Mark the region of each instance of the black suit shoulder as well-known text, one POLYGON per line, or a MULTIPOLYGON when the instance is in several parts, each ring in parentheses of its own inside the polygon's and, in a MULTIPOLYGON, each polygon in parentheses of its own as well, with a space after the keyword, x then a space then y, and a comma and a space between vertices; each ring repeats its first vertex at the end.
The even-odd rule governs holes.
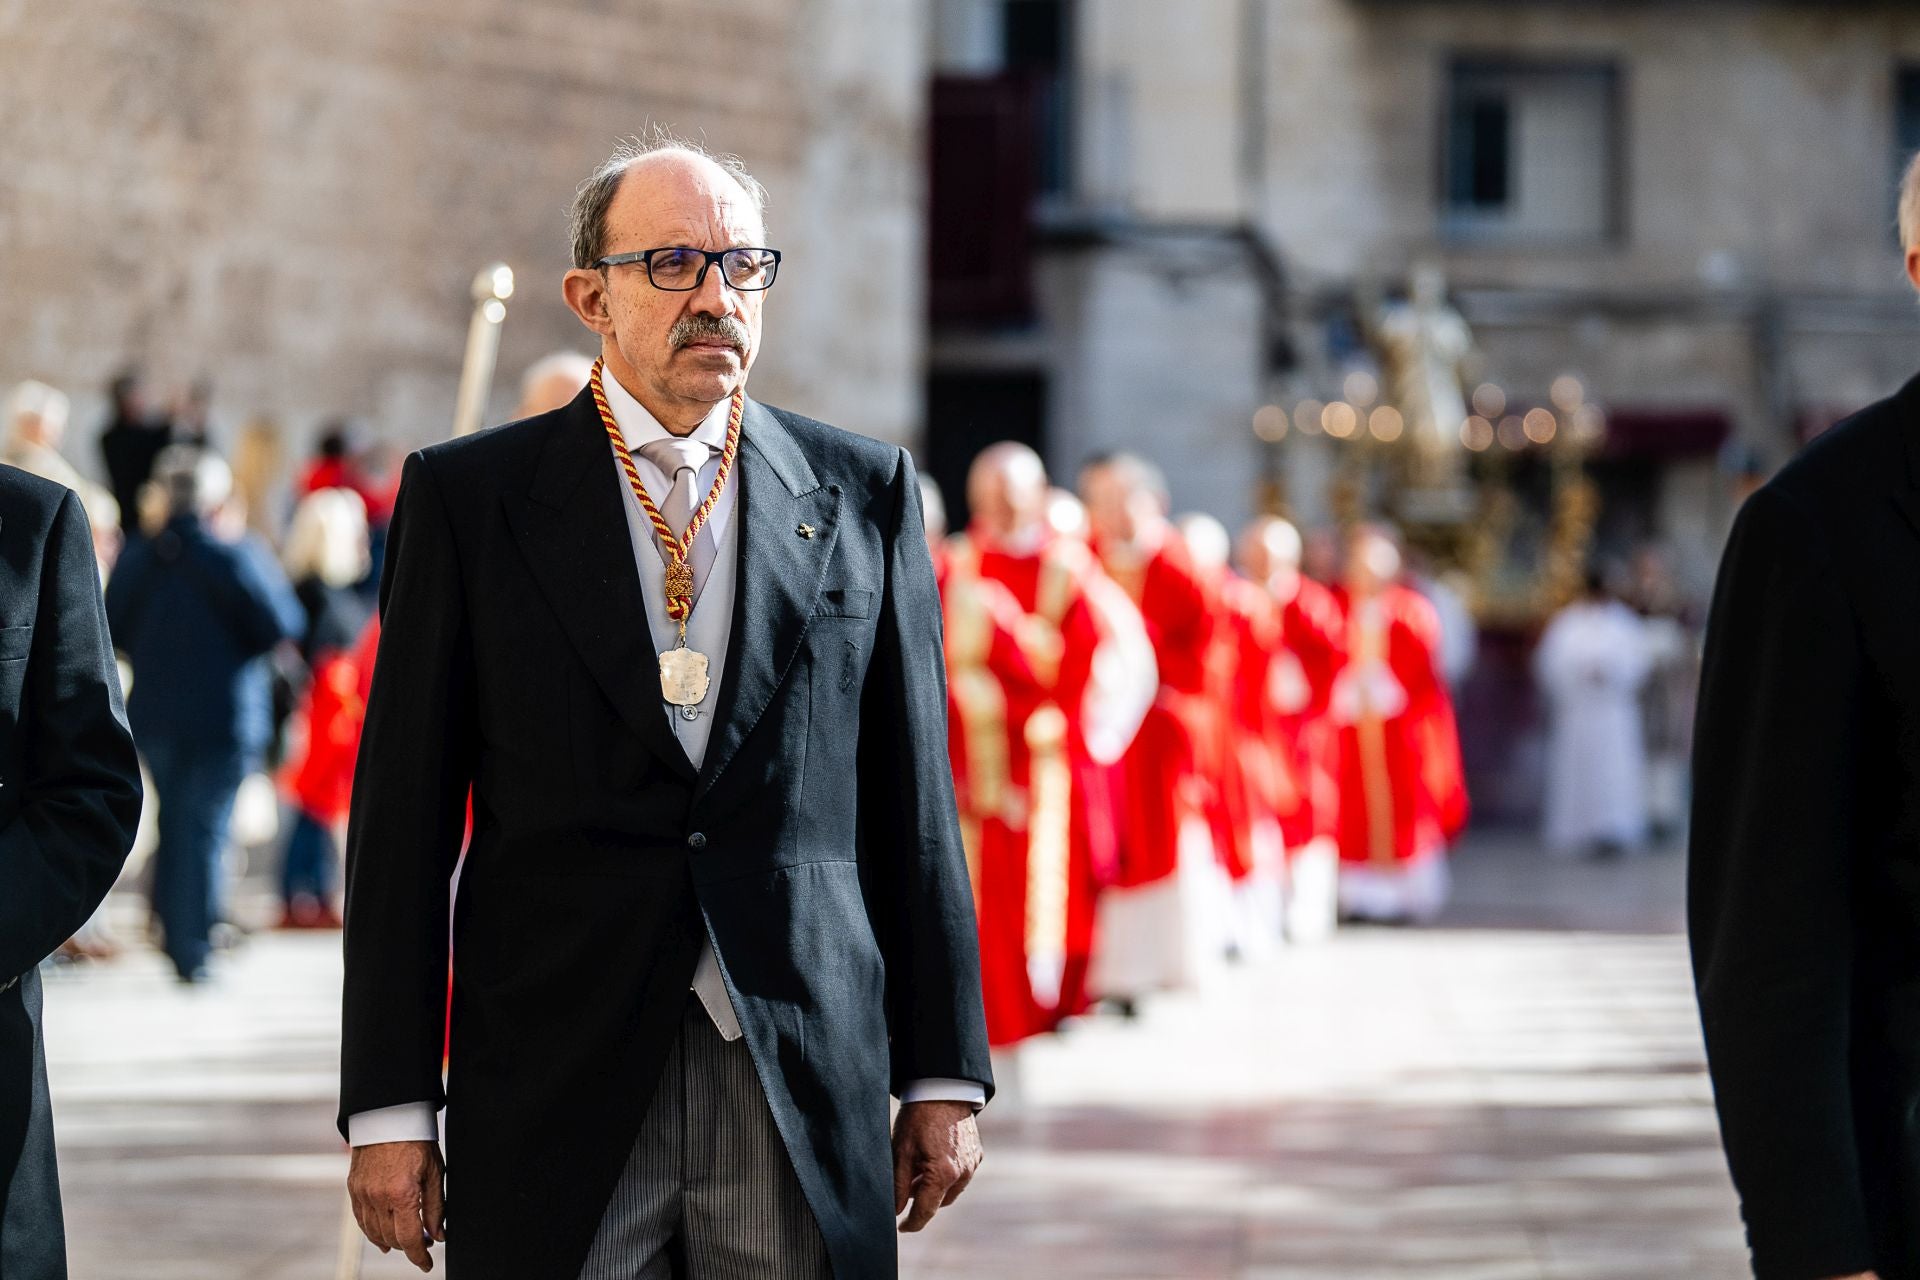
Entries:
POLYGON ((430 445, 415 451, 428 465, 444 491, 471 493, 475 487, 496 489, 525 484, 529 469, 536 463, 550 434, 563 427, 568 408, 564 408, 430 445))
POLYGON ((901 446, 850 431, 778 407, 762 404, 764 408, 785 427, 823 483, 836 483, 877 493, 890 491, 896 480, 903 453, 901 446))
POLYGON ((1914 407, 1920 402, 1920 379, 1894 396, 1875 403, 1842 421, 1806 446, 1763 488, 1829 530, 1850 523, 1871 505, 1875 514, 1897 491, 1910 484, 1909 463, 1910 437, 1920 426, 1914 407))
POLYGON ((1743 505, 1737 517, 1723 564, 1723 576, 1737 565, 1771 563, 1791 571, 1804 581, 1828 579, 1854 601, 1873 599, 1888 556, 1906 557, 1901 510, 1920 474, 1920 378, 1900 392, 1845 419, 1805 447, 1743 505))
POLYGON ((0 513, 9 519, 27 518, 41 528, 50 527, 56 515, 73 491, 57 483, 9 465, 0 464, 0 513))
POLYGON ((809 448, 810 459, 816 456, 812 448, 817 446, 820 456, 843 456, 861 461, 871 466, 892 467, 899 454, 899 446, 848 430, 775 406, 764 405, 795 437, 796 441, 809 448))

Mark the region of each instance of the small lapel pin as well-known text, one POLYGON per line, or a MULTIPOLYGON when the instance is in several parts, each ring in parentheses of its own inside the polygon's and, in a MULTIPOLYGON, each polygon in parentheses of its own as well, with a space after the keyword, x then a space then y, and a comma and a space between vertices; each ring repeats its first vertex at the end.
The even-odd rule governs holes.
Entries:
POLYGON ((797 532, 803 539, 811 539, 815 533, 814 527, 809 524, 803 523, 798 526, 797 532))

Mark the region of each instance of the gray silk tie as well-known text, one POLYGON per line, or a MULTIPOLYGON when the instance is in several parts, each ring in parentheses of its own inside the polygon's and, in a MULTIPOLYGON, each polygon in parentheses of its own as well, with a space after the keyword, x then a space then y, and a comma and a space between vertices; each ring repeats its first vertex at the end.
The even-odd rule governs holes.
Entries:
MULTIPOLYGON (((676 536, 683 536, 702 495, 696 494, 699 470, 717 451, 703 442, 681 438, 652 440, 641 447, 639 454, 671 479, 671 488, 660 508, 661 514, 676 536)), ((689 556, 694 582, 693 595, 697 602, 715 558, 715 539, 710 531, 703 530, 695 540, 689 556)), ((661 545, 662 558, 671 559, 671 553, 661 545)))

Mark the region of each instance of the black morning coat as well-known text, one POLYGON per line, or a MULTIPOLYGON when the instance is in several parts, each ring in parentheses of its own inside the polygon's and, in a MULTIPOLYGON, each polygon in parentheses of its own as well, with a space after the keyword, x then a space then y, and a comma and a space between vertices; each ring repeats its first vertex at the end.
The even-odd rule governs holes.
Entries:
POLYGON ((629 1153, 684 1009, 702 940, 710 936, 774 1118, 841 1279, 896 1276, 888 1095, 916 1077, 990 1081, 973 910, 950 778, 940 612, 911 462, 905 451, 748 401, 737 464, 740 567, 731 634, 710 746, 696 774, 668 724, 614 456, 589 393, 556 412, 415 452, 404 469, 382 585, 383 630, 354 788, 348 855, 342 1123, 353 1113, 419 1100, 447 1100, 448 1259, 454 1280, 574 1280, 629 1153), (449 876, 461 847, 471 784, 473 832, 453 911, 451 1040, 446 1092, 440 1086, 447 1000, 449 876))
POLYGON ((67 1274, 51 1115, 40 1029, 41 986, 36 965, 83 925, 112 886, 131 846, 141 806, 141 781, 109 637, 90 529, 77 496, 62 486, 0 465, 0 1242, 0 1280, 62 1280, 67 1274))
POLYGON ((1697 732, 1689 904, 1694 969, 1726 1151, 1741 1200, 1755 1271, 1762 1280, 1807 1280, 1876 1269, 1883 1280, 1920 1278, 1920 379, 1823 435, 1744 505, 1726 553, 1709 625, 1697 732))

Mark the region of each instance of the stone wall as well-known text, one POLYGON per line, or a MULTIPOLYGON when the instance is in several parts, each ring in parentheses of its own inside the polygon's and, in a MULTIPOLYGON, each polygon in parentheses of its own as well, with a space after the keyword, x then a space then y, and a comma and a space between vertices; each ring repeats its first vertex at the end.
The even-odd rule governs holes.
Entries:
POLYGON ((392 440, 409 446, 442 437, 449 425, 476 269, 499 258, 518 272, 490 419, 510 412, 519 370, 555 347, 593 348, 558 296, 567 257, 563 214, 575 186, 621 135, 656 121, 740 154, 772 190, 771 240, 788 253, 752 386, 760 397, 875 435, 908 440, 919 430, 922 362, 922 130, 927 38, 917 7, 886 0, 500 0, 96 0, 83 6, 0 0, 0 124, 7 142, 0 188, 0 383, 35 375, 75 391, 78 416, 68 453, 89 467, 102 383, 125 361, 136 360, 162 385, 210 375, 222 427, 264 411, 300 440, 327 413, 364 413, 392 440))

